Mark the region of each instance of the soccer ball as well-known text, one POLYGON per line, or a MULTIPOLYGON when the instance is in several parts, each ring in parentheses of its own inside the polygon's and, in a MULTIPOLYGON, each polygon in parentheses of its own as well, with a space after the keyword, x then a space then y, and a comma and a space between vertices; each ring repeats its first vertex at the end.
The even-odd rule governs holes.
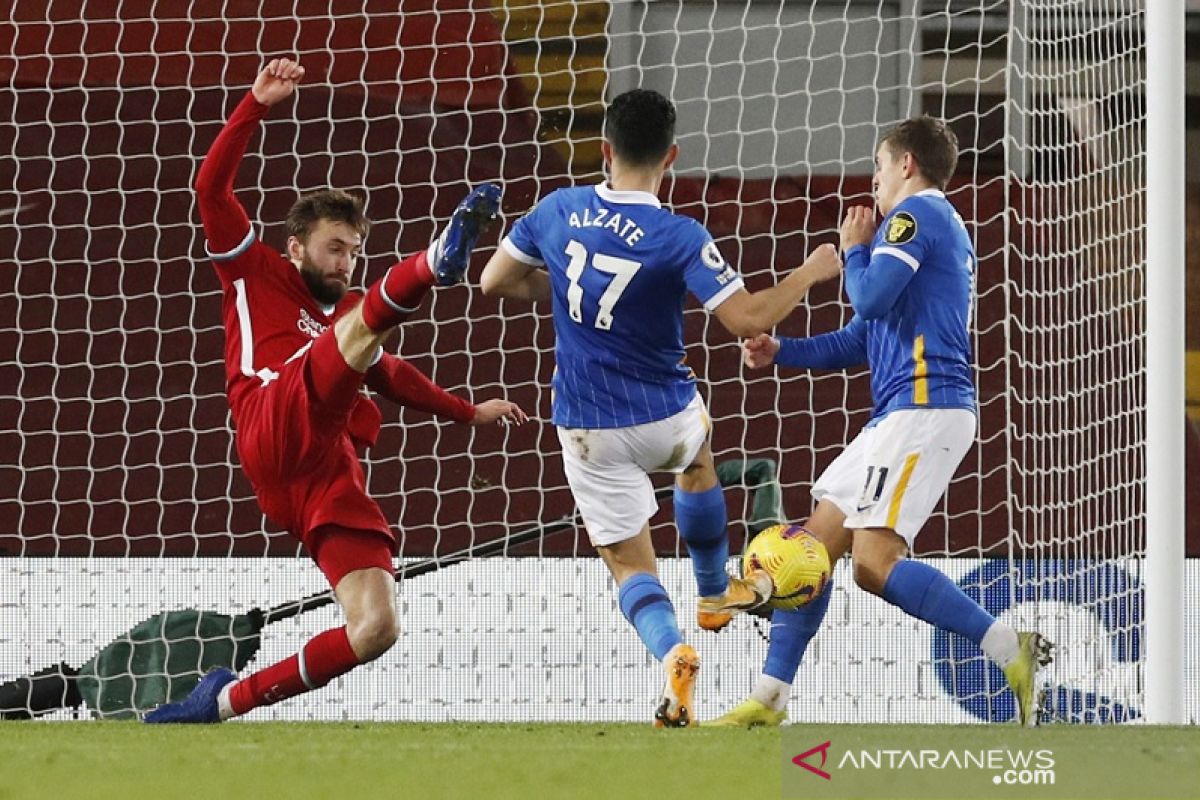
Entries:
POLYGON ((829 580, 831 569, 828 553, 824 545, 802 526, 791 524, 779 524, 761 531, 748 545, 743 556, 742 567, 743 575, 754 569, 761 569, 771 577, 775 590, 767 604, 773 608, 789 610, 801 607, 820 595, 829 580))

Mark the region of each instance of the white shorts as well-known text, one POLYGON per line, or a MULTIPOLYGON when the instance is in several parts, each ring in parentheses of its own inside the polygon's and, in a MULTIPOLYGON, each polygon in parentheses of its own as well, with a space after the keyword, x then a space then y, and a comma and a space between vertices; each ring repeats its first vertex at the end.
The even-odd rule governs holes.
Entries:
POLYGON ((962 409, 906 409, 892 412, 876 425, 862 430, 841 455, 830 464, 813 486, 811 493, 814 501, 831 500, 846 516, 845 527, 849 529, 888 528, 904 538, 911 549, 914 539, 947 489, 951 479, 974 440, 977 422, 974 412, 962 409))
POLYGON ((708 437, 711 426, 704 402, 698 394, 685 409, 668 418, 635 426, 607 429, 558 428, 566 477, 592 544, 596 546, 612 545, 635 537, 658 509, 648 473, 667 472, 679 473, 691 465, 708 437))

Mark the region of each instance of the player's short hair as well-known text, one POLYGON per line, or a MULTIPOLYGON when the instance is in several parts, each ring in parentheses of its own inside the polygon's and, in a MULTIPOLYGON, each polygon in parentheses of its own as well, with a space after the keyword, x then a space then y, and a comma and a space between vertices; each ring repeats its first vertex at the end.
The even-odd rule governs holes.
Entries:
POLYGON ((653 163, 665 156, 675 139, 676 111, 672 102, 656 91, 647 89, 634 89, 621 93, 610 103, 605 112, 604 127, 605 137, 612 146, 615 154, 624 161, 638 165, 653 163))
POLYGON ((958 141, 954 132, 946 125, 945 121, 928 115, 921 115, 900 123, 885 135, 881 143, 887 145, 892 155, 897 157, 907 152, 913 156, 923 176, 940 189, 944 189, 954 173, 958 158, 958 141))
POLYGON ((365 238, 370 229, 371 223, 364 213, 364 203, 362 199, 343 191, 331 189, 318 191, 304 195, 295 202, 287 214, 286 223, 288 234, 304 242, 318 221, 323 219, 335 222, 343 222, 349 225, 365 238))

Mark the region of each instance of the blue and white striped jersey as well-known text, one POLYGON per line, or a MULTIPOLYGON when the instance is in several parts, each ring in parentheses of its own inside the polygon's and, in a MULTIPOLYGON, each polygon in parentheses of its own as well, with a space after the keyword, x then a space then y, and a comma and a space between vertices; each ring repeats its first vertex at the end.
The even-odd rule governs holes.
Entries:
MULTIPOLYGON (((888 310, 877 318, 866 320, 865 340, 875 409, 873 420, 899 408, 976 408, 969 329, 973 304, 975 253, 964 223, 942 192, 929 188, 904 199, 880 224, 869 251, 866 280, 869 284, 872 272, 891 260, 913 271, 913 276, 888 310)), ((847 270, 861 269, 868 253, 861 245, 846 253, 847 270)))
POLYGON ((616 191, 602 185, 559 189, 542 199, 533 210, 516 223, 500 246, 524 264, 546 267, 551 278, 553 315, 556 337, 556 369, 553 381, 553 423, 570 428, 621 428, 666 418, 684 409, 696 394, 695 376, 685 363, 683 336, 683 307, 688 290, 710 311, 742 287, 741 275, 724 260, 710 234, 697 221, 669 212, 653 194, 637 191, 616 191))

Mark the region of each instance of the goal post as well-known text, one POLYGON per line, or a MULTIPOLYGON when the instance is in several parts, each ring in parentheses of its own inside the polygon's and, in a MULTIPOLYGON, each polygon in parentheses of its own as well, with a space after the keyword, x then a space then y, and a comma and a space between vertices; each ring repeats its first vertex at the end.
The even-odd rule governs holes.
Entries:
MULTIPOLYGON (((974 331, 980 430, 944 501, 916 540, 916 555, 943 570, 998 617, 1042 629, 1061 649, 1045 680, 1047 716, 1069 722, 1200 719, 1200 665, 1181 642, 1200 641, 1199 552, 1183 552, 1180 358, 1181 251, 1179 1, 799 0, 622 2, 550 0, 336 0, 315 10, 273 0, 167 13, 152 3, 80 4, 18 0, 0 22, 0 98, 13 112, 0 137, 0 239, 14 260, 0 275, 0 416, 15 423, 0 429, 0 684, 61 664, 49 677, 69 676, 115 637, 161 612, 202 608, 236 617, 326 589, 294 540, 264 520, 237 462, 223 387, 221 293, 205 251, 190 187, 201 157, 267 58, 298 55, 308 73, 294 99, 275 108, 252 142, 236 186, 264 242, 283 248, 282 218, 297 193, 331 185, 364 195, 374 224, 357 280, 367 286, 400 254, 423 248, 472 183, 501 180, 506 228, 550 190, 600 179, 603 103, 630 86, 657 88, 678 106, 680 156, 661 190, 664 203, 704 224, 753 290, 772 284, 819 243, 834 242, 847 207, 871 204, 872 159, 879 137, 895 122, 921 111, 945 118, 960 138, 961 159, 947 194, 969 226, 978 254, 974 331)), ((507 395, 534 417, 523 428, 468 429, 386 406, 380 442, 365 456, 369 487, 398 531, 405 559, 448 566, 400 583, 401 641, 384 657, 317 692, 255 713, 261 719, 646 720, 660 674, 620 615, 608 575, 579 527, 462 562, 451 557, 574 512, 549 415, 554 333, 548 311, 488 298, 471 286, 437 292, 388 345, 450 390, 477 400, 507 395)), ((1002 678, 974 646, 917 622, 857 588, 841 564, 829 613, 799 675, 789 718, 817 722, 981 722, 1009 720, 1015 711, 1002 678)), ((772 462, 773 504, 791 521, 809 515, 811 483, 867 421, 871 400, 866 372, 755 372, 741 366, 739 343, 694 302, 684 312, 688 354, 711 412, 717 461, 772 462)), ((694 582, 667 503, 651 524, 664 582, 705 662, 697 698, 704 719, 744 699, 763 663, 765 629, 744 618, 719 638, 693 629, 694 582)), ((798 337, 836 329, 852 314, 839 286, 818 286, 777 332, 798 337)), ((324 606, 264 628, 258 665, 278 660, 338 618, 324 606)), ((727 488, 734 553, 763 517, 750 489, 727 488)), ((477 274, 498 234, 489 233, 471 270, 477 274)))
POLYGON ((1146 74, 1146 386, 1146 519, 1147 643, 1145 689, 1148 722, 1179 725, 1188 720, 1189 707, 1184 698, 1185 627, 1180 598, 1185 596, 1185 540, 1187 528, 1183 419, 1186 368, 1184 347, 1186 310, 1184 233, 1186 228, 1184 172, 1178 167, 1185 162, 1185 9, 1182 0, 1146 4, 1146 63, 1154 65, 1146 74))

